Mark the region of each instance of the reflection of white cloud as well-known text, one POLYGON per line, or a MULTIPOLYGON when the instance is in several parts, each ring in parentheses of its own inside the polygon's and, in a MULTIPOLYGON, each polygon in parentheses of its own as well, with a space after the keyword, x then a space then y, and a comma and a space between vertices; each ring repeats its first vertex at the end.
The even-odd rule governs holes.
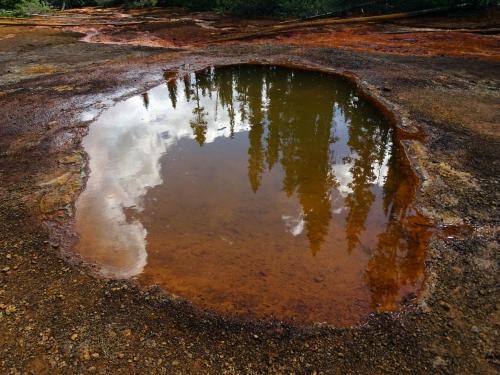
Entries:
POLYGON ((343 207, 338 207, 340 208, 334 209, 333 208, 332 213, 336 215, 338 215, 342 213, 343 209, 343 207))
POLYGON ((303 232, 305 223, 303 214, 302 212, 296 217, 294 217, 290 215, 282 215, 282 220, 283 220, 288 231, 289 232, 294 236, 298 236, 299 235, 303 232))
POLYGON ((386 146, 385 154, 382 163, 375 163, 371 166, 375 172, 376 177, 376 181, 375 182, 378 186, 383 187, 385 183, 389 168, 389 160, 391 156, 391 152, 392 146, 389 142, 386 146))
MULTIPOLYGON (((137 96, 119 103, 107 110, 92 124, 88 136, 83 140, 84 147, 90 158, 90 174, 86 189, 77 201, 77 224, 81 239, 78 246, 82 256, 91 262, 99 265, 102 273, 107 277, 127 278, 141 273, 147 261, 146 242, 146 230, 140 222, 127 220, 124 208, 130 208, 140 212, 143 208, 143 199, 148 189, 163 183, 158 159, 181 138, 194 138, 193 131, 190 125, 196 102, 186 100, 183 90, 178 90, 177 107, 173 109, 166 86, 159 86, 148 93, 149 103, 146 109, 142 96, 137 96)), ((215 94, 210 97, 200 95, 200 104, 209 114, 207 118, 206 143, 212 142, 218 137, 229 137, 231 133, 229 117, 226 111, 219 111, 215 117, 215 94)), ((234 126, 234 133, 249 129, 237 115, 234 126)), ((90 113, 82 118, 90 118, 96 113, 90 113)))
MULTIPOLYGON (((90 176, 85 190, 77 202, 77 228, 81 236, 79 251, 85 259, 99 265, 103 274, 110 277, 127 278, 141 273, 147 261, 146 242, 147 232, 142 223, 127 218, 126 208, 140 213, 143 209, 143 199, 148 189, 163 183, 159 159, 182 138, 195 139, 191 123, 194 118, 194 112, 205 114, 202 123, 207 125, 203 135, 206 144, 220 137, 229 137, 235 133, 249 130, 248 119, 242 119, 242 113, 249 113, 250 108, 237 99, 238 95, 233 89, 235 114, 232 130, 229 111, 221 105, 216 92, 201 94, 196 99, 196 92, 192 92, 188 102, 182 82, 178 80, 176 106, 174 109, 167 87, 163 85, 153 89, 145 96, 136 96, 115 105, 101 114, 91 126, 88 136, 84 140, 84 147, 90 158, 90 176)), ((340 215, 346 210, 345 199, 352 191, 353 178, 351 171, 358 156, 348 143, 351 124, 338 104, 334 104, 334 115, 332 122, 331 165, 331 175, 335 176, 337 187, 331 191, 332 214, 340 215)), ((303 211, 296 215, 282 215, 286 230, 295 237, 303 233, 305 224, 303 211)), ((382 164, 374 163, 372 167, 376 177, 370 182, 382 186, 386 178, 391 147, 387 147, 382 164)), ((261 104, 264 111, 270 105, 263 89, 261 97, 261 104)), ((90 120, 100 112, 94 110, 82 115, 82 119, 90 120)), ((268 122, 267 113, 263 113, 264 124, 268 122)), ((356 105, 357 97, 352 97, 352 105, 356 105)), ((103 99, 104 104, 110 102, 103 99)))
POLYGON ((331 166, 332 172, 335 176, 338 183, 337 189, 341 195, 344 199, 348 194, 352 193, 352 189, 349 185, 352 181, 352 175, 350 171, 353 166, 353 163, 349 163, 347 164, 334 164, 331 166))

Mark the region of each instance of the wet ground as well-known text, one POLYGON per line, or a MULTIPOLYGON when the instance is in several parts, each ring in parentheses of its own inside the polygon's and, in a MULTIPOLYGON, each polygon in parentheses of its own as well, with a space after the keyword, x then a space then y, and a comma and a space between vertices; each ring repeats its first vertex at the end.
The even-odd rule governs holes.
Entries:
MULTIPOLYGON (((185 23, 172 27, 167 23, 145 37, 139 25, 94 26, 101 43, 86 43, 90 34, 75 33, 77 26, 4 26, 0 28, 0 117, 2 121, 0 144, 0 283, 1 368, 3 373, 215 373, 381 373, 498 373, 498 239, 499 81, 498 36, 467 31, 414 31, 428 22, 434 28, 448 20, 415 19, 412 26, 396 24, 344 25, 338 31, 319 29, 302 42, 304 30, 288 31, 288 35, 204 44, 202 37, 216 41, 227 37, 228 27, 255 29, 269 23, 225 19, 218 24, 215 14, 182 14, 185 23), (365 324, 346 329, 323 325, 300 327, 278 322, 240 321, 200 310, 178 297, 166 294, 156 287, 142 287, 131 281, 112 281, 95 278, 93 270, 73 258, 75 203, 89 178, 87 156, 81 142, 88 130, 91 117, 109 108, 114 102, 148 92, 169 77, 209 66, 251 62, 307 68, 348 75, 393 121, 395 126, 415 134, 402 142, 418 180, 416 208, 438 228, 430 239, 426 262, 426 278, 421 298, 409 294, 403 313, 373 313, 365 324), (141 36, 126 44, 112 44, 116 33, 127 36, 129 27, 138 28, 141 36), (172 48, 150 47, 149 36, 167 39, 159 44, 172 48), (184 39, 177 43, 166 31, 172 29, 184 39), (216 28, 208 33, 203 19, 212 21, 216 28), (344 33, 357 34, 356 38, 343 37, 344 33), (401 34, 416 41, 401 40, 401 34)), ((497 16, 463 19, 463 28, 491 28, 497 16)), ((103 17, 107 24, 125 19, 113 12, 103 17)), ((78 25, 81 12, 64 15, 78 25)), ((58 17, 50 17, 43 22, 60 22, 58 17)), ((147 21, 141 27, 153 28, 147 21)))

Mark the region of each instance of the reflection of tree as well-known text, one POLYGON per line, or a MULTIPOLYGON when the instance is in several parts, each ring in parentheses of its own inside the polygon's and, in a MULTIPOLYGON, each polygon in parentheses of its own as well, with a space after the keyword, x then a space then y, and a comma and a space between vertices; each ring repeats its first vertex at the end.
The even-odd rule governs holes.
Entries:
POLYGON ((167 86, 169 94, 169 97, 171 101, 172 106, 175 110, 176 106, 177 100, 177 80, 175 79, 171 79, 167 81, 167 86))
MULTIPOLYGON (((332 105, 325 105, 322 90, 306 91, 312 85, 302 77, 303 72, 292 73, 282 70, 270 70, 268 81, 265 92, 268 103, 268 130, 266 155, 270 169, 279 158, 285 174, 283 185, 286 192, 289 196, 296 193, 302 206, 305 225, 312 252, 316 253, 319 249, 326 236, 331 218, 331 210, 330 193, 336 182, 331 170, 331 153, 330 148, 332 116, 332 105)), ((314 76, 318 83, 321 87, 321 76, 314 76)), ((310 75, 307 80, 313 79, 310 75)))
POLYGON ((149 105, 149 95, 148 93, 144 93, 142 94, 143 104, 146 109, 148 109, 149 105))
POLYGON ((206 121, 205 116, 208 114, 205 112, 203 107, 196 107, 193 111, 194 118, 190 121, 190 125, 193 130, 194 137, 200 146, 203 146, 206 140, 206 134, 208 122, 206 121))
POLYGON ((324 75, 269 67, 231 67, 192 74, 168 84, 169 97, 175 109, 179 86, 183 86, 184 95, 193 107, 193 117, 190 122, 194 137, 201 146, 205 143, 208 124, 206 111, 202 104, 204 97, 213 97, 217 111, 226 112, 232 138, 237 124, 248 127, 248 178, 252 191, 257 192, 261 185, 263 173, 277 165, 283 169, 282 189, 289 196, 296 196, 301 205, 305 231, 312 253, 317 253, 327 237, 332 217, 332 190, 339 186, 337 196, 343 195, 345 210, 345 235, 348 252, 361 248, 372 253, 364 276, 371 291, 373 307, 388 310, 394 309, 406 285, 418 283, 423 275, 424 257, 429 234, 418 225, 419 218, 411 206, 414 196, 414 178, 408 166, 401 164, 405 157, 400 147, 392 142, 392 132, 378 112, 365 101, 360 101, 350 86, 339 83, 332 84, 324 75), (384 231, 376 235, 367 232, 366 223, 381 189, 383 194, 384 231), (335 163, 343 163, 345 176, 334 176, 335 163), (360 244, 367 238, 375 238, 373 248, 360 244), (341 190, 337 178, 344 183, 341 190), (387 169, 387 173, 380 173, 383 168, 387 169))
MULTIPOLYGON (((264 155, 262 141, 264 130, 263 116, 261 95, 262 89, 262 81, 261 80, 249 85, 248 92, 249 120, 250 125, 249 138, 249 147, 248 152, 249 156, 248 165, 248 175, 252 189, 255 193, 257 191, 260 185, 261 177, 265 167, 264 164, 264 155)), ((248 77, 251 83, 252 76, 248 77)))
POLYGON ((344 162, 350 165, 350 173, 352 180, 348 185, 351 191, 345 199, 345 204, 348 209, 346 217, 346 237, 349 253, 358 245, 360 236, 365 230, 365 223, 375 199, 375 195, 372 190, 377 178, 376 171, 381 169, 391 137, 391 129, 387 126, 381 126, 380 117, 375 114, 373 108, 365 101, 360 101, 352 91, 339 90, 335 93, 338 104, 349 124, 347 144, 351 153, 346 157, 344 162))
POLYGON ((183 78, 184 94, 187 102, 190 102, 192 93, 193 93, 191 85, 191 75, 186 74, 183 78))
MULTIPOLYGON (((296 71, 290 71, 273 67, 231 67, 192 74, 183 78, 186 99, 194 103, 193 118, 190 122, 196 140, 201 146, 205 142, 207 127, 207 113, 200 103, 201 97, 211 97, 213 90, 217 91, 216 99, 227 115, 232 136, 234 132, 235 121, 249 125, 248 176, 251 188, 255 192, 259 189, 266 164, 269 170, 279 162, 284 172, 283 189, 290 197, 296 193, 302 208, 306 231, 313 253, 318 251, 327 235, 331 216, 331 190, 338 185, 332 169, 333 145, 340 139, 333 134, 341 124, 334 124, 335 110, 340 110, 348 125, 348 154, 344 156, 344 162, 348 164, 351 180, 348 186, 350 190, 344 201, 347 208, 346 221, 346 236, 349 252, 358 245, 360 237, 365 230, 365 223, 375 198, 373 190, 377 177, 376 172, 383 165, 391 135, 389 127, 381 125, 381 118, 365 101, 359 101, 354 92, 346 85, 333 85, 322 75, 296 71), (236 108, 241 118, 236 119, 236 108)), ((169 86, 170 100, 175 101, 176 88, 169 86)))
POLYGON ((395 310, 400 291, 402 285, 411 285, 417 283, 424 273, 424 264, 425 252, 430 235, 426 226, 419 225, 422 219, 416 214, 411 203, 414 197, 414 187, 416 182, 410 173, 409 165, 403 165, 404 155, 397 155, 403 150, 394 150, 389 162, 389 169, 383 191, 384 196, 383 203, 385 216, 392 219, 387 222, 385 231, 378 235, 376 248, 369 262, 365 277, 370 288, 373 308, 385 311, 390 310, 395 310))
POLYGON ((196 73, 194 83, 194 100, 196 103, 193 113, 194 116, 190 123, 195 139, 199 144, 201 146, 203 146, 206 140, 206 134, 208 123, 206 117, 208 114, 200 103, 200 90, 204 91, 206 87, 202 85, 206 82, 200 77, 201 73, 196 73))
POLYGON ((231 137, 234 137, 235 115, 233 92, 234 75, 232 69, 220 69, 215 71, 213 75, 213 79, 217 88, 219 95, 219 100, 222 108, 225 108, 227 111, 229 119, 231 137))

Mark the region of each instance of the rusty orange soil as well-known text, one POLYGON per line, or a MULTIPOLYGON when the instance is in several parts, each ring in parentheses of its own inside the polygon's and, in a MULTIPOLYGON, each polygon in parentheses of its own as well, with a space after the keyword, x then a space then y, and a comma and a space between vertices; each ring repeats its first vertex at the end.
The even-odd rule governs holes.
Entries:
MULTIPOLYGON (((475 23, 470 21, 471 17, 462 16, 438 17, 419 17, 391 22, 377 22, 329 25, 301 23, 296 29, 272 32, 272 26, 279 26, 281 21, 267 19, 250 20, 218 15, 210 12, 198 13, 189 13, 182 9, 166 9, 125 11, 120 9, 83 8, 58 13, 56 17, 41 17, 24 20, 6 19, 3 23, 40 25, 85 33, 84 41, 95 43, 124 44, 158 47, 167 47, 200 48, 208 45, 237 45, 250 43, 256 45, 286 45, 313 48, 338 48, 362 52, 417 56, 447 56, 479 58, 500 61, 500 43, 497 34, 499 25, 499 12, 495 10, 477 14, 476 19, 480 21, 475 23), (268 30, 268 35, 251 37, 253 33, 261 33, 262 30, 268 30), (482 30, 497 30, 489 35, 478 33, 482 30), (239 39, 227 40, 238 35, 245 36, 239 39)), ((0 38, 11 38, 10 28, 3 28, 0 32, 0 38)))
POLYGON ((413 31, 394 32, 393 27, 388 27, 384 25, 361 25, 363 26, 337 27, 325 27, 314 32, 308 29, 267 38, 256 39, 252 42, 259 44, 278 44, 325 48, 340 48, 363 52, 419 56, 448 56, 481 58, 500 61, 500 42, 498 38, 494 37, 463 32, 445 31, 438 30, 425 32, 413 31))
MULTIPOLYGON (((145 15, 142 11, 98 13, 105 25, 93 25, 69 26, 67 29, 85 33, 84 40, 90 42, 127 44, 160 47, 204 47, 207 43, 219 45, 238 45, 244 43, 263 45, 287 45, 314 48, 339 48, 362 52, 418 56, 447 56, 479 58, 500 61, 500 41, 497 35, 482 35, 476 31, 482 28, 489 30, 499 26, 499 12, 493 11, 477 14, 480 23, 471 24, 470 17, 457 17, 441 18, 437 17, 413 18, 406 20, 399 20, 395 23, 361 23, 330 25, 315 24, 308 28, 306 24, 291 30, 273 33, 263 37, 252 37, 252 33, 259 33, 263 30, 272 30, 273 25, 279 25, 280 21, 266 20, 245 20, 219 16, 212 13, 199 13, 189 14, 181 9, 173 10, 158 10, 152 13, 153 22, 144 22, 145 15), (125 18, 129 23, 140 22, 132 25, 113 25, 113 22, 124 22, 125 18), (236 35, 246 35, 245 39, 225 40, 236 35), (433 27, 422 27, 422 23, 428 23, 433 27)), ((94 16, 95 12, 90 9, 68 12, 69 16, 80 15, 84 19, 94 16)), ((57 22, 64 22, 64 17, 57 22)))

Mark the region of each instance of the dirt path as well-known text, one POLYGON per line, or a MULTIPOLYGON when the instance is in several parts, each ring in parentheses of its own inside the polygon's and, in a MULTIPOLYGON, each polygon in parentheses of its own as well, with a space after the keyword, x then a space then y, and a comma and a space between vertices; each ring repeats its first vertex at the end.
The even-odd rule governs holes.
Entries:
MULTIPOLYGON (((500 115, 498 43, 497 36, 440 32, 393 34, 405 26, 381 24, 301 31, 283 37, 209 46, 205 43, 242 28, 255 29, 272 21, 241 21, 209 14, 187 14, 179 10, 153 14, 164 21, 123 27, 99 27, 83 42, 84 35, 63 27, 0 27, 0 330, 0 373, 11 374, 135 373, 140 374, 264 374, 268 373, 327 374, 493 374, 499 371, 498 260, 499 123, 500 115), (140 288, 132 281, 97 280, 87 268, 67 259, 72 237, 73 204, 85 183, 86 159, 79 144, 90 123, 80 115, 93 109, 96 113, 120 99, 163 82, 165 71, 175 74, 211 65, 253 62, 305 67, 347 74, 391 111, 401 126, 419 128, 423 135, 405 145, 413 166, 421 177, 418 204, 422 212, 446 229, 447 236, 435 236, 429 249, 427 287, 417 306, 403 314, 374 314, 366 326, 343 329, 321 327, 297 328, 278 323, 246 322, 230 320, 204 312, 155 288, 140 288)), ((104 19, 144 17, 136 12, 126 15, 99 11, 104 19)), ((86 10, 62 15, 75 20, 98 11, 86 10)))

